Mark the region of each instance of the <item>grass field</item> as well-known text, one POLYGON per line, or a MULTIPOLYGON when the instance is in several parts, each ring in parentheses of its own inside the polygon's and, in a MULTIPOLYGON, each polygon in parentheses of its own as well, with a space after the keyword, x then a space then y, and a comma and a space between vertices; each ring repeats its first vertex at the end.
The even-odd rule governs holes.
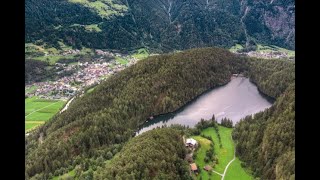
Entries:
POLYGON ((147 49, 143 48, 139 49, 138 48, 137 53, 136 51, 133 55, 132 53, 132 56, 139 60, 146 58, 149 56, 149 53, 147 49))
POLYGON ((66 102, 61 100, 51 100, 41 99, 37 97, 31 97, 33 98, 29 98, 25 99, 25 130, 27 131, 32 129, 42 124, 46 121, 48 120, 62 108, 66 102))
MULTIPOLYGON (((207 136, 211 136, 213 140, 214 144, 214 151, 218 158, 218 163, 212 168, 217 172, 223 174, 224 171, 227 165, 233 158, 235 145, 231 138, 232 128, 227 128, 219 125, 219 132, 221 137, 222 147, 221 149, 220 146, 217 134, 215 130, 211 127, 203 130, 201 133, 207 136)), ((245 171, 240 164, 241 162, 237 157, 236 160, 232 162, 227 171, 224 179, 235 179, 246 180, 253 179, 248 172, 245 171)), ((205 153, 210 147, 210 141, 200 136, 194 136, 193 138, 197 140, 201 145, 200 149, 196 152, 197 156, 195 160, 196 164, 202 169, 207 163, 204 162, 205 153)), ((210 174, 203 169, 201 172, 202 179, 221 179, 221 176, 215 173, 210 174)), ((198 180, 200 177, 198 175, 198 180)))
POLYGON ((92 24, 90 25, 86 25, 85 28, 87 31, 94 32, 101 32, 102 31, 98 26, 98 24, 92 24))
POLYGON ((114 3, 112 0, 102 0, 92 1, 94 2, 87 0, 69 0, 69 2, 81 4, 84 6, 89 8, 96 12, 99 16, 105 18, 110 16, 111 15, 122 15, 123 13, 123 12, 127 11, 128 7, 124 5, 114 3))
POLYGON ((237 157, 230 165, 228 169, 224 179, 227 180, 253 180, 254 178, 247 172, 241 167, 241 162, 237 157))
POLYGON ((231 52, 237 52, 239 50, 243 49, 243 46, 239 44, 236 44, 229 49, 231 52))
MULTIPOLYGON (((272 51, 283 52, 287 53, 289 57, 294 57, 295 55, 295 51, 291 50, 290 50, 276 46, 272 45, 267 45, 257 44, 257 50, 255 51, 260 52, 270 52, 272 51)), ((243 46, 239 44, 236 44, 229 49, 232 52, 237 52, 237 51, 242 49, 244 48, 243 46)))
POLYGON ((74 55, 50 55, 46 56, 41 56, 33 58, 33 59, 38 60, 50 62, 48 63, 51 65, 55 64, 58 60, 63 58, 66 59, 73 59, 74 57, 74 55))
POLYGON ((27 93, 31 93, 35 92, 38 87, 39 86, 33 85, 27 88, 25 88, 25 92, 27 93))
MULTIPOLYGON (((64 59, 74 59, 75 57, 76 56, 71 54, 69 55, 60 55, 65 51, 70 50, 73 48, 72 47, 65 44, 61 41, 58 41, 59 47, 60 45, 61 50, 59 50, 55 48, 45 48, 45 45, 43 45, 39 46, 31 43, 26 43, 25 46, 25 52, 27 53, 31 53, 40 52, 48 55, 32 56, 32 55, 29 57, 28 58, 36 60, 45 61, 50 62, 48 63, 52 65, 55 64, 59 59, 63 58, 64 59)), ((88 54, 93 55, 94 53, 94 51, 92 49, 83 47, 80 51, 79 55, 80 54, 82 55, 86 55, 88 54)), ((99 31, 97 24, 91 24, 93 25, 88 25, 84 27, 88 29, 88 30, 99 31)), ((76 25, 78 24, 73 24, 76 25)))
POLYGON ((67 173, 60 176, 56 176, 51 179, 53 180, 68 179, 73 179, 73 178, 75 175, 75 169, 73 169, 73 170, 67 173))
POLYGON ((123 58, 117 57, 115 57, 115 60, 121 64, 125 65, 126 64, 129 62, 128 60, 123 58))
POLYGON ((221 138, 222 146, 222 148, 220 148, 220 146, 217 134, 214 129, 215 128, 208 128, 202 131, 202 134, 209 136, 211 136, 214 142, 214 147, 216 155, 217 154, 219 162, 220 163, 215 166, 214 170, 222 174, 225 168, 229 161, 230 161, 233 159, 234 151, 234 144, 231 138, 232 129, 221 126, 219 126, 219 130, 221 138))
POLYGON ((295 56, 295 51, 290 50, 276 46, 272 45, 264 45, 258 44, 257 46, 257 50, 255 51, 262 52, 269 52, 274 51, 283 52, 287 53, 289 57, 291 57, 295 56))
POLYGON ((91 88, 86 91, 86 93, 90 93, 97 87, 95 86, 91 88))

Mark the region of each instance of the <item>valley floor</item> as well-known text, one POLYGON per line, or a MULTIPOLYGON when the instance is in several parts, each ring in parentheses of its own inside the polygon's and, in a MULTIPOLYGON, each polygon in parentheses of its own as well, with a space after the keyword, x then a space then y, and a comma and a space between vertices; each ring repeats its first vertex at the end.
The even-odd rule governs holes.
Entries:
POLYGON ((44 123, 48 120, 55 114, 64 106, 65 102, 66 101, 58 100, 54 100, 42 99, 35 96, 34 97, 25 99, 25 131, 29 131, 35 128, 44 123))

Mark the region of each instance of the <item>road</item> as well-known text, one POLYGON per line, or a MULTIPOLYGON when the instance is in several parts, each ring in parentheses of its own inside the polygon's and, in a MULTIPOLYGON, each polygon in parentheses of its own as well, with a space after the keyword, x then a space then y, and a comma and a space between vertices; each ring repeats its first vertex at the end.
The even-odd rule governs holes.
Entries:
POLYGON ((73 101, 76 96, 73 97, 73 98, 69 100, 65 106, 60 112, 60 114, 68 108, 69 104, 73 101))

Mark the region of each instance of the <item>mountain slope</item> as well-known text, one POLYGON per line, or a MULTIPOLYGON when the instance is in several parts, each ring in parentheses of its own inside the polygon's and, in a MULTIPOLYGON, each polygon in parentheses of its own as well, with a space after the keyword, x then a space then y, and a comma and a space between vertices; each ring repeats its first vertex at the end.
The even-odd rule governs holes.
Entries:
POLYGON ((214 48, 207 48, 205 49, 195 49, 180 53, 168 55, 154 56, 148 58, 132 66, 109 78, 92 92, 74 100, 66 111, 53 117, 50 121, 40 128, 26 139, 26 174, 30 177, 36 176, 45 178, 50 177, 50 174, 59 174, 79 164, 85 163, 88 159, 92 159, 92 161, 101 156, 108 159, 110 152, 112 156, 118 152, 126 141, 133 136, 138 127, 147 120, 148 117, 174 111, 198 95, 209 89, 227 83, 230 79, 230 75, 238 70, 230 66, 239 60, 234 55, 226 50, 214 48))
MULTIPOLYGON (((57 115, 26 138, 26 179, 45 179, 66 173, 78 167, 83 171, 89 171, 89 166, 95 170, 101 166, 101 162, 111 159, 120 152, 127 153, 123 146, 132 137, 139 126, 151 116, 174 111, 208 89, 227 83, 233 73, 245 72, 263 93, 277 99, 276 103, 269 109, 257 115, 253 118, 248 117, 235 126, 234 139, 238 141, 237 154, 244 163, 253 170, 256 176, 260 176, 264 179, 278 179, 289 176, 294 177, 294 124, 295 120, 294 109, 294 62, 286 60, 270 60, 246 58, 242 58, 220 48, 204 48, 190 50, 183 52, 149 57, 111 77, 95 88, 92 92, 74 100, 66 111, 57 115)), ((113 165, 120 166, 115 161, 113 165)))
POLYGON ((254 117, 249 116, 240 121, 235 127, 233 134, 233 138, 237 141, 236 152, 237 156, 244 162, 244 165, 251 168, 254 174, 262 179, 295 179, 295 81, 295 64, 291 61, 252 59, 249 66, 249 75, 254 83, 256 83, 261 91, 271 97, 276 98, 276 101, 274 105, 265 111, 255 114, 254 117))
POLYGON ((59 47, 57 41, 62 40, 66 44, 78 48, 84 47, 99 48, 124 49, 137 48, 142 46, 146 46, 156 50, 169 51, 176 49, 185 49, 197 47, 213 46, 230 47, 236 43, 246 44, 246 42, 253 41, 257 43, 273 44, 291 49, 294 49, 294 38, 295 34, 294 29, 294 1, 284 1, 270 0, 273 2, 245 0, 240 1, 236 0, 143 0, 136 1, 130 0, 98 0, 94 1, 82 0, 50 0, 26 0, 26 42, 30 42, 45 43, 51 46, 59 47), (101 30, 100 32, 89 30, 86 27, 91 25, 97 25, 101 30))
POLYGON ((177 130, 169 128, 162 128, 160 129, 156 129, 145 133, 130 140, 118 154, 104 167, 98 170, 94 174, 94 179, 160 179, 177 180, 179 179, 184 180, 193 179, 190 175, 189 164, 184 160, 186 152, 187 151, 183 142, 181 133, 177 130))

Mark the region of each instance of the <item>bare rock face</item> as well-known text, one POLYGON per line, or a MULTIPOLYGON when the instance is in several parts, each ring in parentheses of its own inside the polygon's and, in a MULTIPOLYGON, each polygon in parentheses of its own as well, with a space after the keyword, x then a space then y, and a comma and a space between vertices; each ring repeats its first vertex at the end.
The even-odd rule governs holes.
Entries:
POLYGON ((254 1, 250 0, 243 0, 241 2, 242 16, 246 16, 244 17, 244 21, 249 35, 259 41, 266 43, 278 45, 286 47, 294 50, 295 38, 295 5, 293 0, 286 1, 274 0, 269 1, 259 0, 254 1), (250 12, 245 12, 244 9, 250 9, 250 12), (261 34, 264 34, 262 39, 261 34))
POLYGON ((285 38, 285 42, 288 43, 292 42, 292 40, 294 44, 295 30, 295 15, 296 14, 292 13, 292 10, 288 11, 288 8, 286 8, 279 6, 276 6, 272 7, 274 12, 270 11, 265 12, 264 16, 264 20, 266 24, 266 25, 272 32, 274 37, 285 38))

